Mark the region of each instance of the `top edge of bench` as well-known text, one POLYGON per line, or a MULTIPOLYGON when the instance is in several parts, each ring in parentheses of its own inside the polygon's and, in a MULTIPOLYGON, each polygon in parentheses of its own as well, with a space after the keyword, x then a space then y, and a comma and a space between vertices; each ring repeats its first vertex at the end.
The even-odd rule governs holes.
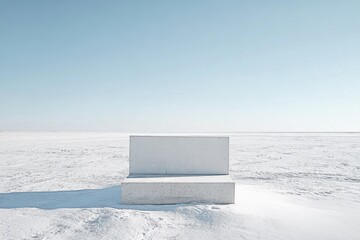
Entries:
POLYGON ((229 136, 212 136, 196 135, 188 135, 190 136, 184 135, 173 135, 175 136, 169 135, 130 135, 130 138, 137 137, 161 137, 178 138, 228 138, 229 140, 229 136))

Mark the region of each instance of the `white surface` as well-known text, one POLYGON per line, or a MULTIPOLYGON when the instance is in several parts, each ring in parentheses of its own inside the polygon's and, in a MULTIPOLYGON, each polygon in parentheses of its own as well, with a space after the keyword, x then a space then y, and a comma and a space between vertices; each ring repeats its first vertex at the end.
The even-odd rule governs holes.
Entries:
POLYGON ((134 174, 138 175, 143 174, 228 174, 229 170, 229 137, 192 136, 130 136, 130 174, 134 174))
POLYGON ((356 240, 360 239, 360 165, 359 157, 360 147, 360 134, 230 134, 230 174, 236 182, 236 199, 234 205, 204 205, 126 206, 119 202, 121 191, 120 183, 128 174, 128 134, 112 133, 0 133, 0 239, 179 239, 297 239, 356 240))
POLYGON ((155 182, 160 183, 158 182, 173 183, 189 183, 193 182, 206 183, 233 183, 233 181, 229 175, 131 175, 133 176, 127 178, 122 182, 132 183, 155 182))
POLYGON ((122 184, 122 204, 166 204, 189 203, 206 203, 229 204, 234 203, 234 198, 235 184, 227 174, 222 176, 199 176, 185 177, 179 176, 139 178, 134 177, 126 179, 122 184))
POLYGON ((192 176, 195 174, 228 174, 229 168, 229 137, 189 136, 130 136, 130 176, 122 183, 122 202, 125 204, 166 204, 191 203, 196 202, 226 204, 234 203, 234 183, 228 175, 198 176, 192 176), (167 176, 157 176, 149 177, 150 174, 164 174, 167 176), (179 174, 184 174, 188 176, 179 176, 179 174), (139 175, 135 178, 133 175, 139 175))

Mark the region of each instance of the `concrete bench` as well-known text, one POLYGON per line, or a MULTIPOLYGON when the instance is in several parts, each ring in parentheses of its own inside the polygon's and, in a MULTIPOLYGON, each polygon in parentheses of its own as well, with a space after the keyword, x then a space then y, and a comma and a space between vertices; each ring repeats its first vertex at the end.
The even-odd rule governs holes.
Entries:
POLYGON ((125 204, 169 204, 199 202, 210 203, 218 203, 223 204, 234 203, 235 185, 228 173, 229 173, 229 137, 189 136, 130 136, 129 175, 122 184, 122 202, 125 204))

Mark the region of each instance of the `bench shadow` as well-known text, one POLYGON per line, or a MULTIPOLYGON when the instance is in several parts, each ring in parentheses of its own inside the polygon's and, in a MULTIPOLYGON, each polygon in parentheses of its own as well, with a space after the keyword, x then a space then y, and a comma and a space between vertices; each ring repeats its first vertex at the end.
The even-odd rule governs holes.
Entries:
POLYGON ((184 206, 195 205, 193 204, 161 205, 125 205, 121 203, 121 197, 122 189, 120 185, 99 189, 88 189, 80 190, 58 191, 36 192, 20 192, 0 193, 0 209, 31 208, 35 208, 49 210, 68 208, 106 208, 127 209, 151 211, 174 211, 179 207, 184 206))

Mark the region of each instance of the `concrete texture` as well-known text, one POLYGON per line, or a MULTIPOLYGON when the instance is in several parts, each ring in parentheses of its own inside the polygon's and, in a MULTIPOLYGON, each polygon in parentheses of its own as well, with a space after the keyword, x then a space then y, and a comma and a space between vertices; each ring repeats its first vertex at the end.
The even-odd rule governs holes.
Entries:
POLYGON ((151 176, 147 177, 139 176, 128 177, 122 184, 122 204, 166 204, 189 203, 210 203, 229 204, 234 203, 235 184, 232 180, 229 175, 214 175, 206 176, 151 176))
POLYGON ((229 137, 223 137, 180 136, 130 136, 130 175, 135 174, 195 174, 228 174, 229 168, 229 137))
POLYGON ((235 185, 231 178, 228 174, 229 170, 229 137, 189 136, 131 136, 130 139, 129 169, 130 174, 122 184, 122 204, 166 204, 189 203, 196 202, 226 204, 234 203, 235 196, 235 185))

